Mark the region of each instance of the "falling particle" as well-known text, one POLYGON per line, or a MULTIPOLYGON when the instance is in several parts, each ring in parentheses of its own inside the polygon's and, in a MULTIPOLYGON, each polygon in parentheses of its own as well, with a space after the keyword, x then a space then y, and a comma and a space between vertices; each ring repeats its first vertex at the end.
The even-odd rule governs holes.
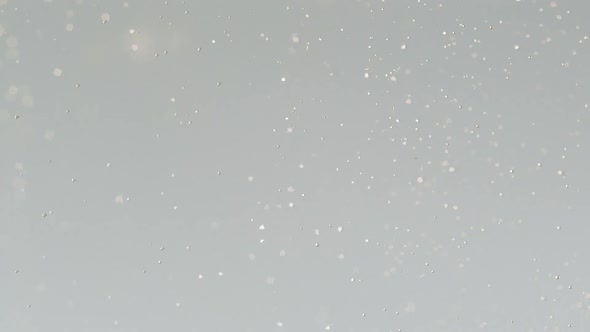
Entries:
POLYGON ((75 183, 77 181, 76 178, 72 178, 71 181, 73 183, 75 183))
POLYGON ((123 204, 124 202, 124 198, 122 194, 117 195, 114 199, 115 203, 118 204, 123 204))
POLYGON ((220 277, 224 275, 224 273, 222 272, 218 272, 218 276, 220 276, 220 277))
POLYGON ((369 78, 369 73, 365 72, 364 75, 365 78, 369 78))
POLYGON ((515 50, 519 50, 520 46, 519 45, 515 45, 514 48, 515 50))
POLYGON ((283 76, 281 79, 282 82, 285 82, 286 80, 285 76, 284 78, 283 76))
POLYGON ((42 213, 42 217, 44 218, 48 216, 48 214, 46 213, 42 213))
POLYGON ((400 48, 403 50, 405 50, 407 48, 406 44, 402 44, 400 48))
POLYGON ((299 164, 299 168, 301 169, 305 167, 304 166, 303 164, 299 164))
POLYGON ((103 24, 105 24, 109 22, 110 20, 110 14, 106 13, 102 13, 104 14, 101 14, 101 19, 103 24))
POLYGON ((19 115, 14 115, 14 119, 18 120, 20 117, 19 115))
POLYGON ((217 82, 216 84, 217 86, 221 86, 222 83, 221 82, 217 82))
POLYGON ((423 182, 424 181, 422 177, 418 177, 417 180, 418 183, 422 184, 423 182))
POLYGON ((70 23, 68 24, 66 24, 65 29, 66 31, 71 32, 73 31, 74 27, 74 25, 70 23))
POLYGON ((177 306, 175 307, 180 307, 181 304, 179 303, 174 304, 177 306))
POLYGON ((52 72, 52 74, 56 77, 60 77, 62 74, 62 69, 58 68, 54 68, 52 72))
POLYGON ((265 227, 262 223, 259 227, 259 230, 264 230, 265 228, 265 227))
POLYGON ((280 321, 279 321, 275 324, 279 327, 283 327, 284 324, 280 321))
POLYGON ((255 179, 254 178, 253 176, 249 176, 248 179, 249 182, 251 182, 255 179))
POLYGON ((319 247, 320 246, 319 242, 316 242, 315 245, 315 247, 319 247))
POLYGON ((283 248, 283 250, 280 250, 279 255, 280 257, 284 257, 286 256, 286 252, 283 248))
POLYGON ((269 285, 273 285, 275 281, 275 278, 270 276, 266 278, 266 283, 269 285))
POLYGON ((214 44, 216 43, 216 40, 212 40, 211 43, 214 44))
POLYGON ((338 232, 342 232, 343 228, 340 226, 337 228, 338 232))
POLYGON ((221 175, 221 172, 219 171, 215 174, 220 175, 221 175))
POLYGON ((329 331, 331 329, 331 325, 326 325, 324 329, 324 330, 329 331))
POLYGON ((202 279, 205 277, 201 274, 199 274, 198 277, 198 279, 202 279))
POLYGON ((564 175, 564 171, 562 170, 558 170, 557 173, 559 176, 563 176, 564 175))
POLYGON ((450 174, 451 173, 455 172, 455 168, 454 167, 450 167, 449 170, 450 174))
POLYGON ((406 98, 405 104, 409 105, 412 104, 412 101, 409 97, 407 100, 406 98))
POLYGON ((139 46, 136 44, 132 44, 130 47, 131 50, 135 52, 139 50, 139 46))

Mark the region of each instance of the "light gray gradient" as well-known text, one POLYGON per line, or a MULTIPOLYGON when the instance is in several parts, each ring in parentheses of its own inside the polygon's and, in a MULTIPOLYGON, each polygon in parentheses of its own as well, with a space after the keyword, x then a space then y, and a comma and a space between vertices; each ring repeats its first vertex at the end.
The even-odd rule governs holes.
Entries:
POLYGON ((101 1, 75 0, 0 0, 0 332, 305 331, 468 331, 588 331, 590 327, 590 150, 590 26, 588 1, 502 0, 456 1, 403 0, 101 1))

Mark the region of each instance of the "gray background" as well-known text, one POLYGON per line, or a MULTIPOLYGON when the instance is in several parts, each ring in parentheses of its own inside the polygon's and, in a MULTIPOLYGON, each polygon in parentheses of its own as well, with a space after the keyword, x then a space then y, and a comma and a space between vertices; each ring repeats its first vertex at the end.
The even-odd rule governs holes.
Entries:
POLYGON ((497 0, 467 1, 390 0, 120 1, 0 0, 0 331, 587 331, 590 327, 589 163, 590 79, 588 5, 586 1, 497 0))

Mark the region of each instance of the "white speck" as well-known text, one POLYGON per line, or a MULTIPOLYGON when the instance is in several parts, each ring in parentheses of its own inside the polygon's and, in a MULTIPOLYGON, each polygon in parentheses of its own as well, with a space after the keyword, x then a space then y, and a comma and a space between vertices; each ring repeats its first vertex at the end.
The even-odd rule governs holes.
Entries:
POLYGON ((283 327, 284 324, 280 321, 279 321, 275 324, 279 327, 283 327))
POLYGON ((68 23, 67 25, 66 23, 65 29, 66 31, 71 32, 73 31, 74 27, 74 25, 70 23, 68 23))
POLYGON ((409 105, 412 104, 412 101, 409 97, 407 100, 406 98, 405 104, 409 105))
POLYGON ((340 226, 337 228, 338 232, 342 232, 343 228, 340 226))
POLYGON ((139 50, 139 46, 136 44, 132 44, 130 47, 131 50, 135 52, 139 50))
POLYGON ((519 50, 520 46, 519 45, 515 45, 514 48, 515 50, 519 50))
POLYGON ((220 277, 224 275, 224 273, 222 272, 218 272, 218 276, 220 277))
POLYGON ((265 228, 265 227, 262 223, 259 227, 259 230, 264 230, 265 228))
POLYGON ((275 281, 275 278, 271 276, 270 276, 266 278, 266 283, 269 285, 273 285, 275 281))
POLYGON ((103 24, 105 24, 109 22, 110 20, 110 14, 106 13, 102 13, 104 14, 101 14, 101 19, 103 24))
POLYGON ((249 182, 251 182, 255 179, 254 178, 253 176, 249 176, 248 179, 249 182))
POLYGON ((205 277, 201 274, 199 274, 198 277, 198 279, 202 279, 205 277))
POLYGON ((450 167, 449 170, 450 174, 451 173, 455 172, 455 168, 454 167, 450 167))
POLYGON ((422 184, 423 182, 424 181, 422 177, 418 177, 417 180, 418 183, 422 184))
POLYGON ((57 77, 60 77, 61 76, 63 72, 62 73, 62 69, 56 67, 56 68, 53 69, 52 74, 57 77))
POLYGON ((301 169, 305 167, 304 166, 303 164, 299 164, 299 168, 301 169))
POLYGON ((407 48, 406 44, 402 44, 400 48, 403 50, 405 50, 407 48))
POLYGON ((365 72, 364 75, 365 78, 369 78, 369 73, 365 72))
POLYGON ((286 80, 285 76, 284 78, 283 76, 281 79, 282 82, 285 82, 286 80))

